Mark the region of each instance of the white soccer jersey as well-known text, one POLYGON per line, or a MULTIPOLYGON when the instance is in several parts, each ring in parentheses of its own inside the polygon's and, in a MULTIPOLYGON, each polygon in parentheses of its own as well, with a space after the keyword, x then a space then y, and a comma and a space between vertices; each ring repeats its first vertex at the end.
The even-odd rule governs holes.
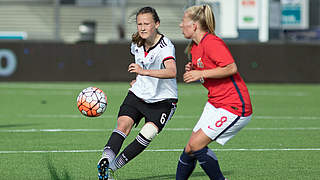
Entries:
MULTIPOLYGON (((152 103, 160 101, 171 98, 178 99, 177 86, 176 78, 168 79, 164 79, 156 78, 148 76, 137 75, 136 81, 133 85, 129 90, 133 92, 136 96, 142 99, 148 103, 152 103)), ((131 45, 131 52, 135 58, 135 63, 139 65, 144 69, 164 69, 164 61, 171 59, 175 59, 175 50, 174 46, 170 40, 162 35, 161 39, 160 39, 156 45, 152 47, 146 52, 143 46, 139 47, 133 43, 131 45)))

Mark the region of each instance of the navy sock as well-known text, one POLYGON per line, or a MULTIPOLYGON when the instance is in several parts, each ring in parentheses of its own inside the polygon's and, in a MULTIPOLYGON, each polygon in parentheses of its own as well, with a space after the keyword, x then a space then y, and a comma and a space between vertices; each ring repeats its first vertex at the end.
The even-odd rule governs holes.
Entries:
POLYGON ((196 163, 196 158, 192 155, 188 155, 184 150, 180 157, 177 168, 176 176, 176 180, 187 180, 193 171, 195 167, 196 163))
POLYGON ((223 180, 225 179, 220 169, 217 158, 213 151, 211 150, 207 147, 203 148, 203 149, 196 151, 193 153, 199 162, 199 163, 202 168, 206 173, 209 177, 210 179, 219 180, 223 180))

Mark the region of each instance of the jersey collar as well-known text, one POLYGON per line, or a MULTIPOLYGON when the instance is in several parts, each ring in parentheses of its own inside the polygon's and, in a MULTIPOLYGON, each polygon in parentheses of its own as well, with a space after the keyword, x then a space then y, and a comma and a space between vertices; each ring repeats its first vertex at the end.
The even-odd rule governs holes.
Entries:
POLYGON ((200 41, 199 45, 205 38, 206 38, 209 33, 210 32, 206 32, 200 41))
POLYGON ((144 45, 143 44, 144 52, 148 53, 158 45, 162 40, 164 36, 165 35, 161 34, 160 33, 161 37, 156 44, 148 49, 148 50, 147 52, 144 45))

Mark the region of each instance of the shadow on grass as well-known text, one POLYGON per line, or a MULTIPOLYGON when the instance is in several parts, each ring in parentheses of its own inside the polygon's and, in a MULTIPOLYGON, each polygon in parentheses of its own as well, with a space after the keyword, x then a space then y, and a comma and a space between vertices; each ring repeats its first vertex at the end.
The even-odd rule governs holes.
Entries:
POLYGON ((0 128, 5 128, 20 127, 24 127, 38 125, 40 124, 9 124, 7 125, 0 125, 0 128))
MULTIPOLYGON (((176 174, 169 174, 167 175, 152 176, 146 177, 135 178, 125 179, 128 180, 172 180, 176 178, 176 174)), ((203 172, 194 172, 191 177, 203 177, 201 176, 205 177, 208 176, 203 172)))
POLYGON ((53 164, 49 158, 47 156, 47 166, 52 180, 71 180, 71 178, 69 174, 65 168, 63 174, 60 178, 56 168, 53 165, 53 164))
MULTIPOLYGON (((170 174, 166 175, 153 176, 145 177, 135 178, 125 179, 128 180, 170 180, 168 179, 172 180, 176 178, 176 175, 174 174, 170 174)), ((204 179, 208 179, 208 176, 204 173, 206 172, 193 172, 191 176, 191 178, 194 177, 203 177, 204 179)), ((230 171, 226 171, 222 173, 226 176, 227 176, 233 173, 230 171)))

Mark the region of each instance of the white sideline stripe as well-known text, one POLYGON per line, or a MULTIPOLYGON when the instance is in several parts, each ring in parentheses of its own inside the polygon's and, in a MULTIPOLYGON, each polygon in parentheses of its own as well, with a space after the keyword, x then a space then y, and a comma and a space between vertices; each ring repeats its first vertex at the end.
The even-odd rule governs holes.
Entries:
POLYGON ((244 128, 244 130, 320 130, 320 128, 315 128, 312 127, 308 128, 244 128))
MULTIPOLYGON (((81 85, 73 84, 69 85, 67 84, 60 84, 56 83, 46 84, 20 84, 4 83, 0 83, 0 88, 17 89, 36 89, 61 90, 79 90, 83 89, 89 85, 85 84, 81 85)), ((99 85, 100 88, 103 85, 99 85)))
POLYGON ((303 120, 319 120, 320 118, 320 117, 316 116, 254 116, 251 118, 255 119, 253 118, 258 119, 273 119, 271 120, 275 119, 279 120, 283 119, 288 120, 294 119, 303 120))
MULTIPOLYGON (((52 150, 50 151, 0 151, 0 154, 13 154, 32 153, 85 153, 98 152, 102 152, 102 150, 52 150)), ((320 151, 320 148, 292 148, 276 149, 278 148, 272 149, 250 149, 243 148, 239 149, 211 149, 214 151, 320 151)), ((148 152, 181 152, 184 150, 182 149, 151 149, 147 150, 144 151, 148 152)))
MULTIPOLYGON (((28 84, 20 84, 4 83, 0 83, 0 88, 15 89, 29 89, 34 90, 43 89, 52 91, 53 90, 76 90, 78 91, 89 85, 87 84, 59 84, 51 83, 41 84, 33 83, 32 85, 28 84)), ((294 91, 290 92, 286 91, 287 92, 275 91, 255 90, 251 90, 250 93, 251 95, 266 96, 295 96, 299 97, 304 96, 309 96, 312 94, 308 93, 299 91, 294 91)), ((190 92, 198 91, 200 90, 204 92, 206 92, 206 90, 202 88, 198 88, 200 89, 190 89, 182 91, 179 93, 184 95, 189 93, 190 92)), ((125 90, 121 87, 123 86, 117 87, 118 86, 110 88, 109 87, 108 91, 112 91, 111 90, 116 92, 120 90, 125 90)), ((98 86, 103 89, 107 87, 109 85, 104 85, 100 84, 96 86, 98 86)), ((31 92, 27 93, 22 92, 21 94, 30 95, 38 95, 31 92)), ((61 94, 56 92, 58 96, 59 95, 70 95, 68 94, 61 94)))
MULTIPOLYGON (((14 129, 10 130, 0 130, 0 133, 19 133, 38 132, 101 132, 112 131, 115 129, 14 129)), ((320 126, 319 128, 310 127, 308 128, 244 128, 243 130, 285 130, 320 130, 320 126)), ((193 129, 191 128, 164 128, 163 131, 190 131, 193 129)), ((142 129, 138 128, 135 128, 131 130, 134 131, 139 131, 142 129)))
MULTIPOLYGON (((320 120, 320 116, 255 116, 253 115, 252 119, 258 119, 273 120, 277 119, 275 120, 320 120)), ((68 114, 61 115, 55 114, 57 115, 51 114, 27 114, 25 115, 17 115, 17 117, 26 118, 69 118, 88 119, 92 119, 94 118, 89 118, 84 116, 80 114, 76 115, 68 114)), ((175 115, 174 114, 173 119, 198 119, 200 118, 200 114, 198 115, 175 115)), ((101 116, 96 118, 97 119, 116 118, 118 116, 105 114, 101 116)), ((2 115, 0 115, 0 119, 2 117, 6 117, 8 116, 2 115)))
MULTIPOLYGON (((293 148, 275 149, 250 149, 243 148, 239 149, 211 149, 214 151, 320 151, 320 148, 293 148)), ((181 151, 184 149, 159 149, 157 150, 146 150, 144 151, 155 152, 172 152, 181 151)))

